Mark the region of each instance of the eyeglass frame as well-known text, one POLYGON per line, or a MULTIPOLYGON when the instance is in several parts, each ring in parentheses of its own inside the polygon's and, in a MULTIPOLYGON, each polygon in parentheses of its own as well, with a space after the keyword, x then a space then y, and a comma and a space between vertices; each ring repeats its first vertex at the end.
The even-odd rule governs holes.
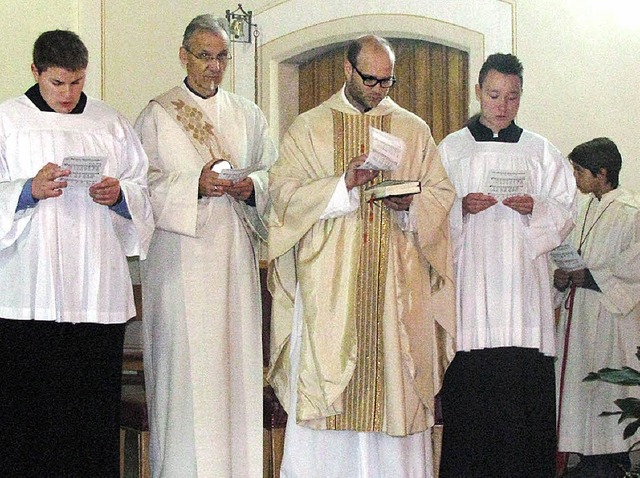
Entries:
POLYGON ((227 62, 232 59, 231 53, 224 53, 226 54, 220 53, 215 56, 213 56, 206 52, 202 52, 198 54, 193 53, 190 49, 183 45, 182 44, 182 48, 198 60, 206 63, 210 63, 214 61, 219 64, 223 64, 227 62))
POLYGON ((364 85, 368 87, 372 88, 380 84, 381 87, 385 89, 389 89, 393 87, 398 80, 393 76, 386 78, 380 79, 370 75, 366 75, 361 72, 355 65, 351 64, 352 68, 356 71, 361 78, 364 85), (391 80, 391 84, 388 86, 384 86, 382 82, 387 82, 391 80), (367 82, 373 82, 372 84, 367 84, 367 82))

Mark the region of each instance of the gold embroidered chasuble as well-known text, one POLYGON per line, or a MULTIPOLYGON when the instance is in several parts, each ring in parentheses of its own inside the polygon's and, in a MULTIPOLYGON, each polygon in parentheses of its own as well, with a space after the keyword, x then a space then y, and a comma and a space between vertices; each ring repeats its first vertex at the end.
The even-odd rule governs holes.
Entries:
POLYGON ((281 142, 280 158, 269 172, 272 207, 269 218, 270 289, 274 300, 269 380, 286 408, 289 403, 289 344, 296 286, 300 292, 303 315, 303 329, 296 408, 296 421, 312 428, 382 432, 399 437, 424 430, 433 424, 433 400, 445 367, 452 356, 455 330, 451 252, 448 233, 448 212, 454 197, 426 123, 387 98, 365 115, 350 107, 341 91, 320 106, 298 117, 281 142), (324 220, 319 220, 349 161, 368 149, 370 125, 404 138, 407 147, 399 170, 385 174, 385 179, 420 179, 424 191, 415 197, 409 215, 418 227, 414 230, 402 229, 399 214, 377 203, 371 206, 362 200, 359 208, 351 214, 324 220))

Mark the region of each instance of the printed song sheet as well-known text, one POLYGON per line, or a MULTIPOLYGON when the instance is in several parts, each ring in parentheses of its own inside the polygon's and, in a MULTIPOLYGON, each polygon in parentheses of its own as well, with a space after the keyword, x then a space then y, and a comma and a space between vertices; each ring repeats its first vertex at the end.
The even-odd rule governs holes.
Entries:
POLYGON ((258 167, 249 167, 251 168, 237 169, 224 169, 219 172, 219 179, 230 180, 235 184, 245 179, 252 173, 258 170, 258 167))
POLYGON ((504 198, 519 195, 527 194, 527 171, 521 171, 489 170, 485 180, 484 191, 487 194, 499 198, 504 198))
POLYGON ((568 243, 564 243, 549 252, 551 256, 558 268, 570 272, 587 268, 587 265, 574 246, 568 243))
POLYGON ((370 149, 366 161, 357 169, 380 170, 394 170, 398 168, 404 151, 405 145, 402 139, 378 129, 371 127, 369 128, 370 138, 370 149))
POLYGON ((77 186, 84 187, 88 187, 101 181, 105 164, 107 158, 100 156, 71 156, 64 158, 62 163, 61 168, 71 170, 70 175, 64 178, 60 178, 60 180, 66 181, 69 187, 77 186))

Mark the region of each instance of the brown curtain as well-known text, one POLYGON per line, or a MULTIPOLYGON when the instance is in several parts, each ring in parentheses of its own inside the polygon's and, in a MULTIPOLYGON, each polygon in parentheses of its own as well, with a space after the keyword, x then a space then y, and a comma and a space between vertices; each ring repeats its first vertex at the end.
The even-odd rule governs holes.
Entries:
MULTIPOLYGON (((468 54, 457 49, 424 41, 407 39, 390 39, 396 53, 395 75, 398 80, 388 95, 401 106, 423 118, 431 128, 434 139, 438 142, 448 134, 461 128, 468 118, 468 54)), ((344 72, 343 65, 345 45, 343 44, 327 52, 323 53, 299 66, 299 113, 304 112, 316 106, 328 98, 344 84, 344 72)))

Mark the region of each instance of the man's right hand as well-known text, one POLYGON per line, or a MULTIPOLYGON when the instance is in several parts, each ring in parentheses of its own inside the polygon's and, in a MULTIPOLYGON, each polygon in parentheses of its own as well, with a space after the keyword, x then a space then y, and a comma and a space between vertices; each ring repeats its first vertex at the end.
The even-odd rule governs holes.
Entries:
POLYGON ((67 181, 56 181, 56 179, 68 176, 71 172, 70 170, 61 168, 56 164, 52 163, 48 163, 41 168, 33 179, 31 186, 31 193, 34 199, 40 200, 60 196, 67 185, 67 181))
POLYGON ((463 214, 476 214, 485 210, 491 207, 497 203, 497 199, 492 196, 481 193, 470 193, 464 197, 462 201, 462 208, 463 214))
POLYGON ((364 163, 367 157, 365 153, 363 155, 353 158, 348 164, 345 176, 345 181, 347 188, 349 191, 354 188, 365 184, 375 178, 380 172, 376 170, 358 169, 357 168, 364 163))
POLYGON ((199 182, 198 192, 200 196, 216 197, 220 197, 226 193, 225 189, 233 184, 231 181, 218 178, 219 174, 211 170, 213 164, 220 160, 216 158, 205 164, 201 171, 199 182))

